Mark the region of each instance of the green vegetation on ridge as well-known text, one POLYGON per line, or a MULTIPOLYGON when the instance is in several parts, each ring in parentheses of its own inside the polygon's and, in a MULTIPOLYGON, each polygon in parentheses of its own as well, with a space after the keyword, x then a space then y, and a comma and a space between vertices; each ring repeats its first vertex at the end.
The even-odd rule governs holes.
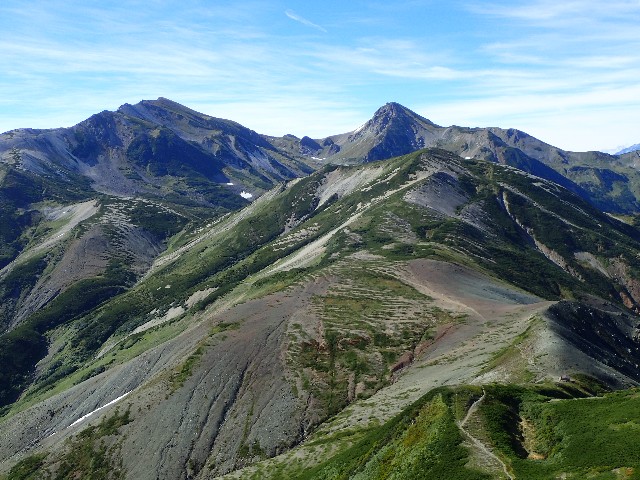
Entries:
POLYGON ((456 403, 465 398, 469 401, 479 396, 479 388, 458 395, 449 389, 438 389, 432 391, 384 425, 373 429, 359 442, 322 464, 307 471, 291 475, 295 480, 375 480, 389 479, 406 480, 426 478, 448 480, 478 480, 491 478, 490 476, 466 467, 468 460, 468 451, 462 444, 464 439, 456 424, 456 403))
POLYGON ((480 409, 484 424, 493 445, 509 464, 516 478, 537 479, 561 478, 628 479, 640 478, 640 455, 635 447, 636 432, 640 424, 640 393, 635 389, 611 393, 598 397, 587 397, 584 392, 567 390, 575 385, 570 384, 546 390, 542 389, 510 386, 498 386, 487 388, 488 397, 480 409))
MULTIPOLYGON (((303 467, 295 463, 280 465, 276 462, 255 471, 263 479, 289 478, 300 480, 423 479, 476 479, 503 478, 500 465, 485 452, 472 447, 459 425, 472 404, 484 396, 470 420, 463 428, 503 461, 514 478, 539 479, 562 478, 573 479, 592 478, 605 480, 640 478, 640 455, 635 447, 636 432, 640 424, 640 395, 636 389, 609 393, 590 378, 577 376, 572 382, 555 384, 528 386, 499 385, 443 387, 431 391, 383 425, 365 430, 352 445, 337 451, 324 450, 325 459, 314 467, 303 467)), ((257 478, 248 472, 243 478, 257 478)))

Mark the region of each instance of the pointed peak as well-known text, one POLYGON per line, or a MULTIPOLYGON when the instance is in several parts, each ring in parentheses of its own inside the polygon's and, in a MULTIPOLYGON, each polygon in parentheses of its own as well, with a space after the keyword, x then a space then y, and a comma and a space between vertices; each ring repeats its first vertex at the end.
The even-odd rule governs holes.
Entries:
POLYGON ((378 109, 371 120, 371 122, 376 123, 382 122, 383 123, 388 123, 392 120, 402 120, 407 119, 413 121, 419 121, 426 124, 435 126, 435 124, 429 120, 423 117, 406 107, 396 102, 389 102, 378 109))
POLYGON ((388 102, 381 108, 385 108, 397 111, 411 112, 411 110, 401 104, 397 102, 388 102))
POLYGON ((410 110, 397 102, 388 102, 377 110, 373 116, 392 114, 403 113, 414 113, 410 110))

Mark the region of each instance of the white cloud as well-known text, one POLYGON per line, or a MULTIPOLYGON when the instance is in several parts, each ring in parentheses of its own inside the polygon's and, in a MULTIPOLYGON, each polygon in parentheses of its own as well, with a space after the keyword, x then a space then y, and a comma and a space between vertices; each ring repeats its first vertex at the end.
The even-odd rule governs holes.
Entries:
POLYGON ((471 4, 471 8, 476 14, 487 15, 524 21, 538 25, 555 26, 559 25, 578 24, 587 20, 601 22, 611 19, 628 19, 629 15, 638 15, 640 6, 637 0, 612 0, 605 2, 598 0, 579 0, 559 2, 555 0, 534 0, 520 4, 489 2, 478 2, 471 4))
POLYGON ((285 15, 289 18, 302 24, 309 27, 316 29, 325 33, 328 31, 323 27, 319 25, 314 23, 291 10, 286 10, 285 15))
POLYGON ((631 144, 638 142, 637 113, 640 109, 640 85, 616 89, 603 89, 586 92, 577 91, 573 93, 538 95, 498 95, 477 99, 457 100, 434 105, 425 105, 415 108, 418 112, 436 123, 443 125, 455 124, 465 126, 517 128, 555 146, 572 151, 600 150, 611 146, 608 139, 619 138, 618 144, 631 144))
POLYGON ((308 44, 304 45, 304 55, 315 59, 317 68, 335 72, 336 75, 352 75, 364 78, 372 73, 390 77, 423 80, 436 79, 440 80, 464 77, 465 73, 449 66, 455 60, 445 52, 427 52, 417 41, 406 39, 363 38, 354 46, 343 45, 308 44))

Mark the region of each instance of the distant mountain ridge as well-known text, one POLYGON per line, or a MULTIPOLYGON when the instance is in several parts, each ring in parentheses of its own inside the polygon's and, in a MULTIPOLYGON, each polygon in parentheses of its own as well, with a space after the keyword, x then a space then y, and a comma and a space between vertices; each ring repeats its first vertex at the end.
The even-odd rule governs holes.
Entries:
POLYGON ((616 155, 621 155, 632 152, 640 150, 640 142, 639 144, 635 144, 625 148, 617 152, 616 151, 616 155))
POLYGON ((631 213, 640 211, 640 170, 629 164, 629 156, 614 156, 598 152, 570 152, 551 146, 519 130, 492 127, 484 128, 471 128, 455 126, 442 127, 396 103, 389 103, 379 109, 370 120, 358 129, 348 133, 314 140, 319 147, 312 155, 324 158, 327 162, 356 163, 378 160, 408 153, 420 148, 435 147, 446 149, 463 157, 478 158, 511 166, 563 185, 604 210, 619 213, 631 213))
POLYGON ((19 129, 0 135, 0 157, 4 163, 38 174, 46 174, 63 182, 68 175, 80 175, 90 180, 96 191, 123 196, 143 194, 161 198, 171 195, 199 203, 214 205, 230 193, 248 189, 258 195, 278 182, 309 173, 313 170, 299 159, 282 155, 260 135, 232 121, 217 119, 194 111, 164 98, 153 101, 143 101, 135 105, 125 104, 115 112, 103 111, 69 129, 39 130, 19 129))
POLYGON ((0 162, 15 165, 39 175, 46 174, 63 179, 65 175, 78 175, 89 180, 96 190, 123 196, 143 193, 160 199, 170 195, 210 205, 244 190, 256 197, 279 182, 306 175, 325 163, 355 164, 389 158, 427 147, 443 148, 464 157, 478 158, 512 166, 560 184, 589 200, 603 210, 615 213, 640 213, 640 171, 635 154, 626 151, 612 156, 601 152, 570 152, 551 146, 519 130, 495 128, 442 127, 395 102, 388 103, 377 110, 371 119, 356 130, 319 139, 292 136, 276 137, 259 134, 235 122, 211 117, 164 98, 151 101, 144 100, 135 105, 124 104, 115 112, 101 112, 69 129, 41 130, 19 129, 0 135, 0 162))
POLYGON ((611 155, 600 152, 569 152, 545 143, 519 130, 493 127, 481 128, 471 128, 458 126, 442 127, 399 104, 393 102, 385 105, 376 111, 371 119, 354 131, 319 139, 288 137, 278 138, 268 137, 273 144, 293 155, 301 154, 305 157, 330 163, 355 164, 383 159, 406 154, 421 148, 432 147, 443 148, 466 158, 478 158, 511 166, 560 184, 590 201, 603 210, 615 213, 640 213, 640 172, 637 159, 631 154, 611 155))

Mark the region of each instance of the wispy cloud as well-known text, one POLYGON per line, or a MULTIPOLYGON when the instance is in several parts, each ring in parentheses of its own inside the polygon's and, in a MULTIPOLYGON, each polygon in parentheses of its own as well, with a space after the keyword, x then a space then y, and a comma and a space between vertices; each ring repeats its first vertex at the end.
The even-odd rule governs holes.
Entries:
POLYGON ((465 75, 450 65, 455 62, 452 57, 445 52, 425 52, 418 43, 410 39, 389 39, 374 37, 360 39, 355 45, 305 44, 304 55, 313 59, 317 68, 333 72, 337 76, 344 78, 348 76, 365 77, 372 74, 401 79, 426 80, 449 80, 459 78, 465 75))
POLYGON ((327 33, 327 30, 323 27, 299 15, 292 10, 289 9, 284 12, 287 17, 306 26, 313 28, 322 32, 327 33))
POLYGON ((519 5, 509 2, 478 2, 470 4, 470 8, 477 14, 508 18, 538 24, 554 25, 584 22, 585 20, 601 22, 611 20, 625 20, 632 16, 637 16, 640 12, 640 5, 637 0, 612 0, 605 2, 598 0, 576 0, 560 2, 553 0, 533 0, 519 5))
POLYGON ((618 145, 614 141, 608 146, 606 138, 627 138, 627 143, 637 137, 637 112, 640 105, 640 84, 617 84, 594 86, 587 88, 568 88, 564 85, 544 90, 532 90, 525 84, 519 89, 486 89, 482 91, 468 92, 468 97, 450 98, 436 105, 426 104, 414 106, 417 111, 436 123, 447 125, 453 124, 469 126, 497 126, 518 128, 546 142, 564 149, 578 151, 591 150, 618 145))

